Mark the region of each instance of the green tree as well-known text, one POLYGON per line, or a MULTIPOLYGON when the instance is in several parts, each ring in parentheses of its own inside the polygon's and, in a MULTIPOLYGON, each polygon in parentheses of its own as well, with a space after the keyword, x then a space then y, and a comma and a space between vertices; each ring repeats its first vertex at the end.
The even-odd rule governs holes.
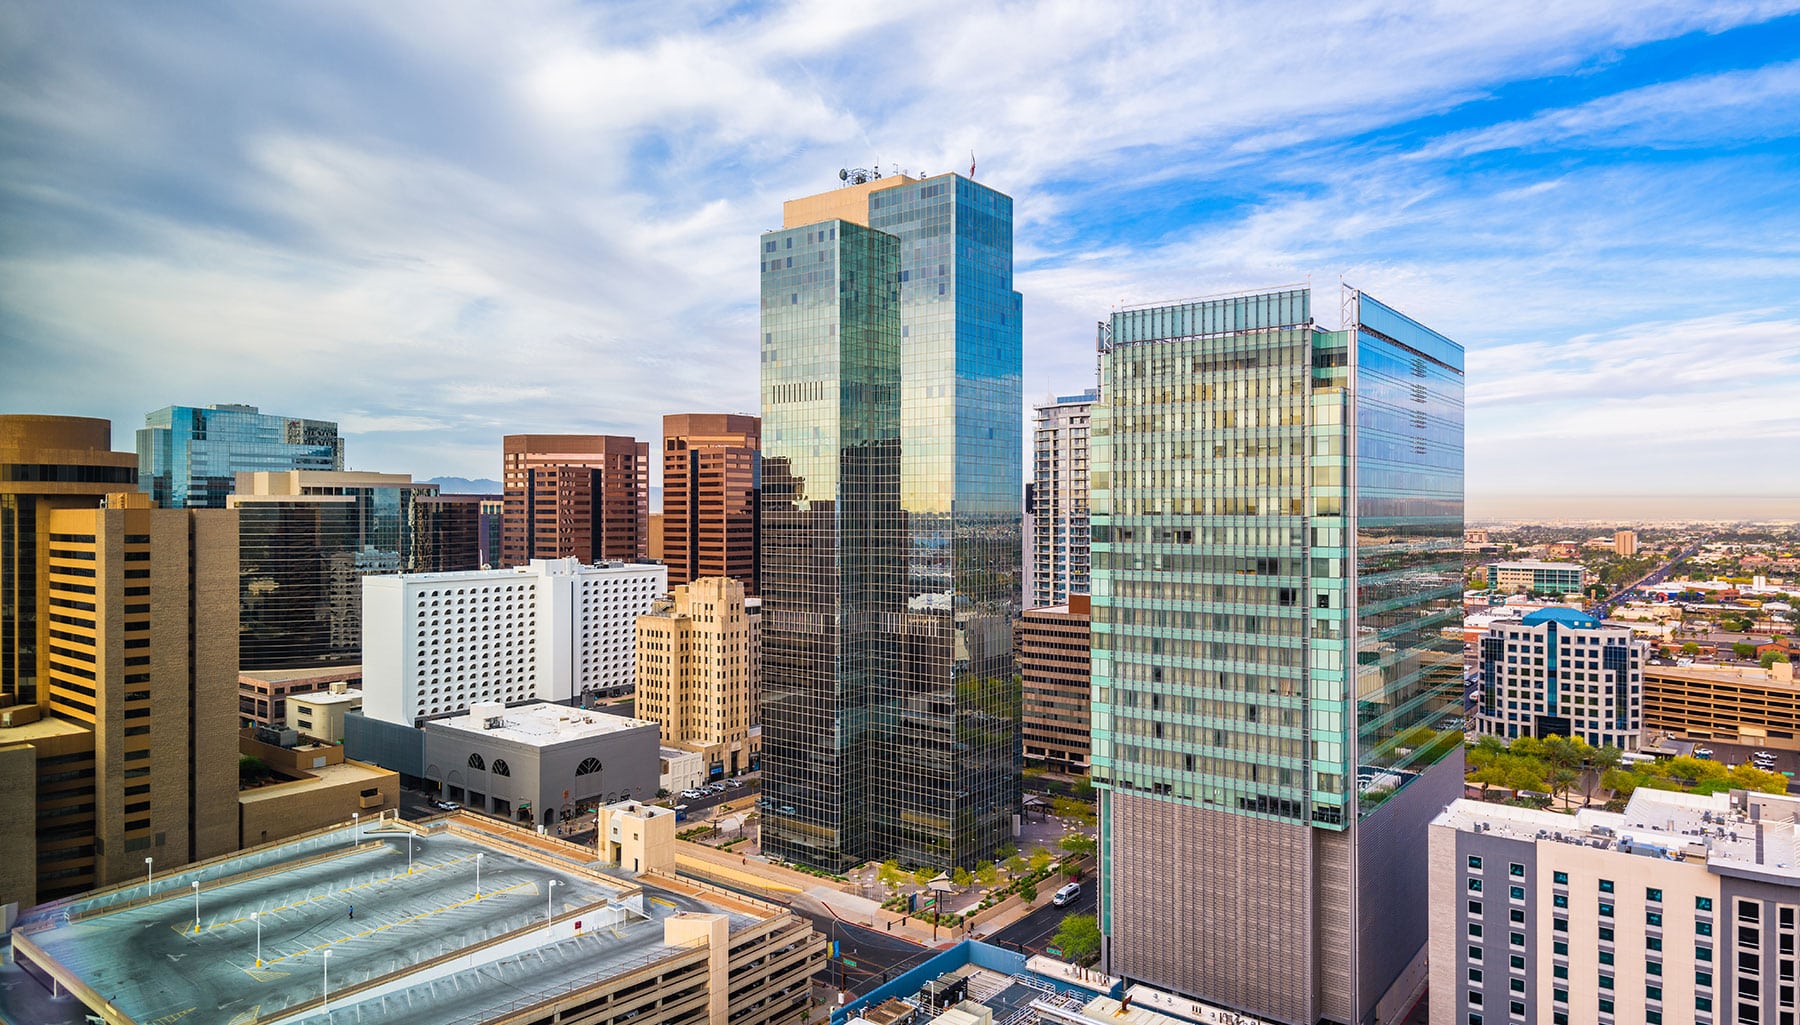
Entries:
POLYGON ((1066 915, 1052 941, 1062 952, 1063 958, 1070 962, 1083 965, 1091 964, 1098 957, 1101 941, 1101 935, 1094 915, 1066 915))
POLYGON ((1605 789, 1610 790, 1620 797, 1629 797, 1643 781, 1644 777, 1629 771, 1617 768, 1605 771, 1601 778, 1601 786, 1605 789))
POLYGON ((1690 641, 1682 644, 1680 648, 1681 654, 1690 655, 1698 654, 1701 650, 1699 645, 1694 642, 1690 641))
POLYGON ((992 887, 998 880, 998 871, 992 861, 985 861, 978 862, 973 873, 984 887, 992 887))
POLYGON ((1034 902, 1038 894, 1038 890, 1037 886, 1034 882, 1026 881, 1021 881, 1018 886, 1017 891, 1025 903, 1029 905, 1034 902))
POLYGON ((877 874, 878 881, 889 889, 896 889, 907 879, 907 875, 901 868, 897 859, 891 859, 881 864, 877 874))
POLYGON ((973 879, 970 872, 959 866, 954 868, 951 874, 951 880, 958 889, 966 889, 971 883, 973 879))
POLYGON ((1784 653, 1779 651, 1772 650, 1764 653, 1759 660, 1761 665, 1764 669, 1768 669, 1777 663, 1787 663, 1790 661, 1788 656, 1784 653))
POLYGON ((1015 852, 1006 859, 1005 866, 1009 875, 1016 878, 1024 873, 1028 865, 1027 860, 1015 852))
POLYGON ((1740 659, 1749 660, 1756 658, 1756 645, 1746 642, 1737 642, 1732 645, 1732 649, 1735 656, 1740 659))
POLYGON ((1084 775, 1076 779, 1073 789, 1074 796, 1079 800, 1086 802, 1094 801, 1095 790, 1089 777, 1084 775))
POLYGON ((1043 873, 1054 859, 1050 852, 1042 848, 1038 848, 1033 851, 1030 857, 1030 871, 1034 874, 1043 873))
POLYGON ((1070 857, 1086 857, 1095 854, 1096 843, 1093 838, 1084 834, 1076 833, 1064 837, 1059 841, 1059 845, 1070 857))
POLYGON ((927 866, 920 866, 912 873, 915 883, 922 886, 927 884, 936 876, 936 872, 931 868, 927 866))

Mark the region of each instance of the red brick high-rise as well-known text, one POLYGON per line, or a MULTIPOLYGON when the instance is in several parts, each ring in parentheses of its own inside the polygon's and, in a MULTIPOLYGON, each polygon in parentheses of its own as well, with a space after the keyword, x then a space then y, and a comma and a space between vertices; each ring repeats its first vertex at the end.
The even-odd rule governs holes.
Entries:
POLYGON ((703 577, 729 577, 740 582, 749 596, 759 593, 760 418, 748 415, 695 413, 664 416, 663 426, 663 558, 668 566, 671 587, 703 577))
POLYGON ((649 445, 621 435, 505 435, 503 469, 504 497, 501 562, 503 566, 521 565, 533 558, 577 558, 585 562, 647 558, 649 445))

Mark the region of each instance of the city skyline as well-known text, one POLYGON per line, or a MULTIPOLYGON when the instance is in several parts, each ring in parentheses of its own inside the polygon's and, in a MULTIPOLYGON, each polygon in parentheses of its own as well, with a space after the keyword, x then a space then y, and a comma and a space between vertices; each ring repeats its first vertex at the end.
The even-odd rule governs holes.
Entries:
POLYGON ((655 435, 662 414, 695 410, 755 413, 756 285, 744 255, 779 198, 828 188, 840 166, 966 173, 1016 197, 1026 356, 1023 407, 1092 384, 1094 323, 1122 304, 1344 276, 1469 344, 1469 516, 1508 517, 1572 479, 1631 514, 1632 496, 1661 490, 1688 516, 1758 515, 1794 487, 1765 473, 1800 437, 1796 335, 1793 160, 1800 26, 1793 4, 1587 8, 1551 21, 1509 7, 1437 15, 1231 7, 1190 22, 1178 10, 1045 7, 1019 32, 995 12, 625 5, 544 5, 522 12, 320 9, 18 10, 8 20, 21 45, 0 103, 9 131, 7 275, 0 291, 1 408, 110 417, 121 451, 147 412, 172 403, 239 402, 342 423, 349 468, 498 478, 500 434, 528 431, 655 435), (1303 63, 1249 42, 1286 34, 1310 53, 1303 63), (1146 60, 1148 40, 1189 60, 1146 60))

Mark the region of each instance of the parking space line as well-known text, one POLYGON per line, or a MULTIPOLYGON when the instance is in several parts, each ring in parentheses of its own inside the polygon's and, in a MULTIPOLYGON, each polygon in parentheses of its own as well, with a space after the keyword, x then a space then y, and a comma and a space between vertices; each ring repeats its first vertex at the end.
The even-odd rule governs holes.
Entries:
POLYGON ((535 892, 536 882, 528 880, 501 889, 486 891, 478 896, 472 896, 451 904, 427 910, 383 925, 377 928, 327 941, 316 946, 286 955, 264 959, 264 967, 327 949, 353 939, 365 937, 381 929, 416 921, 473 904, 477 902, 529 887, 535 892))

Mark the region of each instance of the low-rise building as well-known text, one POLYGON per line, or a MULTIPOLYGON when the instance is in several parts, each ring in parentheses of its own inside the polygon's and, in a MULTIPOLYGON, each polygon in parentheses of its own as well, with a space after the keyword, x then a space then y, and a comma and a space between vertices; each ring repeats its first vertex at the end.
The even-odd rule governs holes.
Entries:
POLYGON ((1692 740, 1713 740, 1800 751, 1800 686, 1796 685, 1794 664, 1777 662, 1766 669, 1753 666, 1684 666, 1660 663, 1645 665, 1645 727, 1692 740))
POLYGON ((1497 562, 1489 565, 1487 580, 1490 587, 1509 592, 1537 592, 1555 594, 1580 592, 1589 580, 1580 563, 1529 561, 1497 562))
MULTIPOLYGON (((812 1009, 811 980, 826 961, 826 942, 805 919, 781 907, 688 883, 668 870, 644 870, 632 879, 594 868, 594 847, 514 834, 506 825, 459 815, 426 824, 361 820, 202 863, 35 909, 12 934, 10 957, 0 967, 0 1021, 78 1020, 67 1008, 84 1006, 93 1020, 153 1023, 205 1008, 191 1020, 380 1022, 391 1025, 805 1025, 812 1009)), ((673 847, 669 813, 609 808, 605 836, 619 828, 618 856, 673 847)))
POLYGON ((1454 801, 1429 829, 1429 958, 1432 1025, 1481 1025, 1486 1022, 1605 1023, 1771 1023, 1792 1021, 1800 1010, 1793 981, 1800 966, 1800 799, 1745 791, 1698 795, 1639 788, 1622 814, 1587 809, 1573 815, 1465 800, 1454 801))
POLYGON ((362 678, 362 668, 359 664, 337 668, 309 669, 241 670, 238 674, 239 712, 239 727, 287 725, 287 697, 329 690, 332 685, 341 683, 353 687, 359 685, 362 678))
POLYGON ((238 846, 251 847, 284 839, 353 819, 353 815, 372 821, 399 806, 399 774, 364 762, 346 759, 342 745, 302 737, 290 748, 259 740, 257 734, 269 732, 252 728, 240 732, 239 753, 256 758, 265 765, 273 777, 238 792, 238 846))
POLYGON ((653 798, 658 788, 659 742, 656 723, 542 702, 508 708, 493 702, 474 706, 467 715, 432 720, 424 726, 425 780, 451 801, 503 818, 548 825, 572 816, 582 807, 653 798))
POLYGON ((303 734, 329 744, 341 744, 345 737, 345 716, 351 712, 360 711, 362 704, 362 691, 349 689, 345 683, 335 682, 326 690, 290 697, 287 703, 291 713, 290 727, 303 734))
POLYGON ((1478 647, 1481 699, 1477 716, 1479 732, 1504 738, 1561 736, 1582 738, 1596 746, 1609 745, 1635 751, 1644 725, 1643 671, 1649 655, 1647 643, 1633 639, 1629 628, 1608 627, 1579 610, 1555 608, 1532 612, 1516 622, 1497 622, 1481 637, 1478 647))
POLYGON ((660 775, 659 786, 661 790, 671 794, 698 787, 707 781, 707 761, 701 752, 663 745, 659 754, 660 775))

